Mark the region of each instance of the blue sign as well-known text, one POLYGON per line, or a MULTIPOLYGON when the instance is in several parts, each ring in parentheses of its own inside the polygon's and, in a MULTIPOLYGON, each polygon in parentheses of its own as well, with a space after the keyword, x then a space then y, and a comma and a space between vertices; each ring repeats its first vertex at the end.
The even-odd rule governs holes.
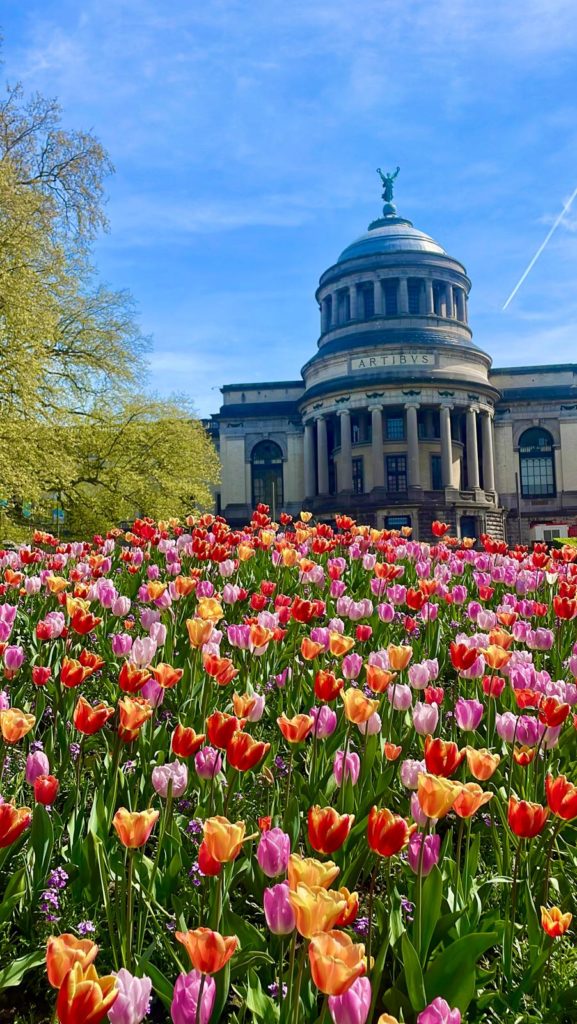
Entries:
POLYGON ((56 507, 52 511, 52 518, 53 522, 57 522, 62 523, 65 517, 64 509, 56 507))

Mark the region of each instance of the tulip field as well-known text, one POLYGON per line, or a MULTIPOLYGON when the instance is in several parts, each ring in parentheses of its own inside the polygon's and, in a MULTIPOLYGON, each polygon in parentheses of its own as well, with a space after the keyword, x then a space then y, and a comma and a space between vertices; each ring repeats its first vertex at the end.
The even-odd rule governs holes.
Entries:
POLYGON ((211 515, 158 523, 145 519, 86 541, 65 542, 39 532, 24 546, 0 553, 0 1024, 138 1024, 142 1021, 182 1024, 474 1024, 564 1023, 577 1020, 577 956, 572 919, 577 878, 577 547, 515 547, 489 538, 457 541, 442 522, 432 523, 433 543, 412 540, 410 530, 378 531, 340 515, 330 526, 305 513, 271 522, 268 507, 260 505, 242 531, 211 515))

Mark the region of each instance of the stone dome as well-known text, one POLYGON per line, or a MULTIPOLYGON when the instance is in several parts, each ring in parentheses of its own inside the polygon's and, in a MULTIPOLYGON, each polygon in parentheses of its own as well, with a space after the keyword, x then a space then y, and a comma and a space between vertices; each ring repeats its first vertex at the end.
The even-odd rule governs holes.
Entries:
POLYGON ((337 260, 337 265, 352 259, 382 254, 410 252, 417 252, 433 254, 440 256, 447 256, 446 251, 431 237, 413 226, 412 221, 393 215, 389 215, 373 222, 369 227, 368 231, 345 248, 337 260))

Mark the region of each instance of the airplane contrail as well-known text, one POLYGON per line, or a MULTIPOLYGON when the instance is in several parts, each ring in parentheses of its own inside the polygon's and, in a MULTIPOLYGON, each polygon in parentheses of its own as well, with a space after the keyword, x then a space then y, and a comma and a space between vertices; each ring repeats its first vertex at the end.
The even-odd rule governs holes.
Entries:
POLYGON ((577 195, 577 188, 576 188, 562 209, 546 236, 544 240, 529 263, 527 267, 504 304, 502 310, 503 312, 507 308, 550 240, 555 231, 570 208, 577 195))

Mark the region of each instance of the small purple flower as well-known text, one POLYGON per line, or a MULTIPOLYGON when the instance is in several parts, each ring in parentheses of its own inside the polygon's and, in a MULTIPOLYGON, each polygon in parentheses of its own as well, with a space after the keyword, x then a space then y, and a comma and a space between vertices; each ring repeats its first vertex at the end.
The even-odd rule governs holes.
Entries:
POLYGON ((77 923, 76 929, 81 936, 85 936, 96 932, 96 928, 94 924, 91 920, 85 920, 77 923))

